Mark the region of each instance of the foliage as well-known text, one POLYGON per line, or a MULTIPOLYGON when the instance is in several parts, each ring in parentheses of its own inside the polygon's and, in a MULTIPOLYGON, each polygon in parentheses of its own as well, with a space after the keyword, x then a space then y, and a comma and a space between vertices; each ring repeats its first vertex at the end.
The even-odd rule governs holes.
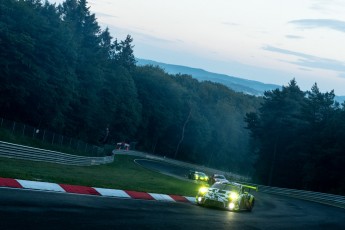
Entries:
POLYGON ((256 162, 257 180, 269 185, 326 192, 340 193, 345 194, 345 181, 343 177, 345 171, 342 166, 345 164, 344 149, 344 122, 345 112, 334 100, 334 91, 321 93, 315 83, 309 92, 302 92, 297 85, 296 81, 293 78, 287 87, 271 91, 265 93, 264 101, 258 111, 246 115, 247 128, 251 131, 252 137, 252 147, 258 151, 258 161, 256 162))
POLYGON ((91 13, 86 0, 67 0, 58 6, 36 0, 6 0, 0 2, 0 116, 28 124, 41 129, 49 129, 67 136, 71 136, 99 145, 121 142, 137 142, 137 148, 142 150, 231 171, 251 173, 255 155, 248 150, 249 140, 249 133, 242 118, 248 112, 255 111, 261 99, 235 92, 222 85, 209 82, 200 82, 187 75, 170 75, 160 68, 152 66, 137 67, 133 49, 133 38, 129 35, 122 41, 112 38, 108 28, 102 30, 98 24, 95 14, 91 13))

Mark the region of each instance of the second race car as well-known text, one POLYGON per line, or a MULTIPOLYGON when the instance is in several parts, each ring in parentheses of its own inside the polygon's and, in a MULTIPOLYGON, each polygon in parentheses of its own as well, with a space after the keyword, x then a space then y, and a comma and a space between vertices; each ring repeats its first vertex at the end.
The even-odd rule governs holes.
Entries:
POLYGON ((228 182, 228 181, 225 177, 224 175, 220 174, 213 174, 210 178, 208 182, 209 182, 210 185, 212 185, 216 182, 228 182))
POLYGON ((190 170, 188 176, 189 179, 202 181, 207 182, 208 182, 209 178, 208 177, 205 173, 198 171, 190 170))

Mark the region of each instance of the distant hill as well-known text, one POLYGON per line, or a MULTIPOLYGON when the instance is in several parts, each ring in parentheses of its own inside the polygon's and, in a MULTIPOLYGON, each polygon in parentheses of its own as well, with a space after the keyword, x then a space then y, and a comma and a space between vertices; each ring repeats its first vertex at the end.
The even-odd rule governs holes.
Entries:
POLYGON ((242 93, 258 96, 262 96, 264 92, 278 88, 281 88, 281 86, 272 84, 267 84, 256 81, 243 79, 223 74, 219 74, 206 71, 202 69, 188 67, 184 66, 168 64, 154 61, 150 60, 141 59, 137 59, 137 65, 143 66, 144 65, 149 65, 158 66, 163 69, 170 74, 187 74, 200 81, 208 81, 215 82, 223 84, 237 92, 244 92, 242 93))
POLYGON ((335 100, 339 102, 340 103, 341 103, 345 102, 345 96, 335 96, 335 100))
MULTIPOLYGON (((208 81, 220 83, 225 85, 235 91, 257 96, 262 96, 265 91, 273 90, 277 88, 281 88, 281 86, 273 84, 266 84, 261 82, 239 78, 223 74, 214 73, 206 71, 202 69, 178 65, 169 64, 143 59, 137 59, 137 65, 143 66, 144 65, 149 65, 158 66, 163 69, 170 74, 186 74, 190 75, 194 78, 198 79, 200 81, 208 81)), ((345 96, 335 96, 335 100, 341 103, 345 101, 345 96)))

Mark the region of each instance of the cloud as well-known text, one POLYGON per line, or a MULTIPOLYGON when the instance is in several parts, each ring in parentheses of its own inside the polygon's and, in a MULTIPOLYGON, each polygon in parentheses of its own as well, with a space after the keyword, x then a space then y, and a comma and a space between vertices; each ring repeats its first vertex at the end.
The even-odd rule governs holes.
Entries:
POLYGON ((331 10, 328 9, 330 9, 329 4, 335 4, 335 2, 331 0, 314 0, 310 8, 317 11, 327 12, 331 10))
POLYGON ((330 19, 300 19, 302 20, 297 20, 289 21, 289 23, 294 24, 298 26, 303 29, 307 29, 324 28, 330 29, 345 33, 345 21, 336 20, 330 19))
POLYGON ((320 12, 324 14, 329 14, 331 15, 337 12, 339 13, 343 12, 344 4, 343 0, 313 0, 312 5, 311 3, 310 9, 320 12))
POLYGON ((338 76, 341 78, 345 78, 345 73, 340 73, 338 76))
POLYGON ((311 69, 307 68, 300 67, 299 69, 303 71, 313 71, 311 69))
POLYGON ((311 55, 301 53, 293 51, 291 51, 275 47, 267 45, 268 46, 265 46, 261 49, 269 51, 274 52, 290 55, 296 56, 304 58, 313 58, 313 56, 311 55))
POLYGON ((303 39, 303 37, 301 36, 291 35, 287 35, 284 37, 291 39, 303 39))
POLYGON ((118 36, 125 38, 128 34, 132 36, 134 38, 134 42, 140 41, 145 43, 160 44, 173 44, 177 42, 178 43, 183 43, 183 41, 181 40, 166 39, 155 36, 148 34, 151 32, 144 30, 146 29, 138 28, 134 29, 136 30, 124 28, 109 24, 108 26, 111 32, 111 34, 115 34, 118 36))
POLYGON ((100 16, 101 17, 117 18, 118 18, 118 16, 107 14, 99 12, 95 12, 96 17, 100 16))
POLYGON ((345 73, 345 64, 342 62, 336 60, 325 58, 323 58, 311 55, 293 51, 283 49, 271 46, 266 46, 262 48, 262 49, 267 51, 279 53, 293 56, 298 57, 297 61, 285 61, 285 62, 298 65, 299 66, 303 68, 315 68, 328 70, 337 71, 343 73, 345 73))
POLYGON ((221 24, 225 25, 230 26, 239 26, 240 24, 232 22, 224 22, 221 24))

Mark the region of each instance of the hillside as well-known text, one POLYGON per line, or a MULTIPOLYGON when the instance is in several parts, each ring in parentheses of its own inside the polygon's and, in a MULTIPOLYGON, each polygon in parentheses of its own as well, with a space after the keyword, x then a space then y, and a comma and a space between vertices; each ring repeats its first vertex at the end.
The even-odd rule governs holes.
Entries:
MULTIPOLYGON (((185 66, 177 65, 163 63, 150 60, 142 59, 137 58, 137 65, 141 66, 148 65, 158 66, 163 69, 170 74, 186 74, 190 75, 194 78, 198 79, 200 81, 208 81, 215 82, 223 84, 233 90, 237 92, 242 92, 246 94, 257 96, 262 96, 265 91, 273 90, 277 88, 281 88, 281 86, 273 84, 266 84, 261 82, 239 78, 231 76, 225 74, 221 74, 209 72, 202 69, 189 67, 185 66)), ((345 102, 345 96, 335 96, 335 100, 341 103, 345 102)))
POLYGON ((135 59, 139 62, 136 64, 141 66, 148 65, 158 66, 163 69, 170 74, 178 74, 178 73, 191 75, 192 77, 197 79, 200 81, 208 81, 220 83, 232 89, 237 92, 242 92, 246 94, 258 96, 262 96, 264 92, 278 88, 282 87, 277 85, 271 84, 267 84, 256 81, 244 79, 239 78, 223 74, 214 73, 206 71, 202 69, 195 68, 184 66, 168 64, 144 59, 135 59))

